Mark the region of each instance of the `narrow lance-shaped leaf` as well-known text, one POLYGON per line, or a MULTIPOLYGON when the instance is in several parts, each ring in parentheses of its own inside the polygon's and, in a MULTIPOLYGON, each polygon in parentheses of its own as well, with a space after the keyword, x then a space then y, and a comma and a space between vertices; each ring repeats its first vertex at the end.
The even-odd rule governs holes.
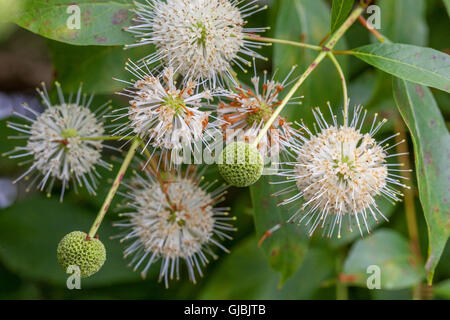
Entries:
POLYGON ((132 43, 134 40, 131 34, 122 30, 123 27, 131 25, 132 14, 129 10, 132 6, 132 2, 128 0, 117 0, 113 1, 103 0, 81 0, 77 1, 67 0, 49 0, 45 1, 23 1, 23 5, 18 14, 13 18, 13 22, 26 29, 40 35, 51 39, 76 45, 120 45, 132 43))
POLYGON ((369 64, 370 64, 381 70, 405 80, 432 87, 448 92, 450 92, 450 56, 442 52, 429 48, 420 47, 411 45, 390 43, 368 45, 351 50, 353 55, 369 64))
POLYGON ((348 16, 354 4, 354 0, 333 0, 332 6, 331 19, 331 33, 332 33, 338 29, 342 24, 348 16))
MULTIPOLYGON (((281 273, 281 285, 293 275, 303 261, 307 248, 308 240, 304 231, 300 228, 290 224, 283 226, 264 241, 262 245, 263 250, 272 268, 281 273)), ((257 238, 260 238, 270 229, 278 224, 284 224, 289 218, 285 209, 281 207, 277 206, 279 200, 271 195, 276 192, 275 185, 269 183, 273 180, 268 177, 264 176, 250 188, 254 210, 254 215, 257 238)))
POLYGON ((429 239, 429 254, 426 266, 429 284, 431 283, 435 269, 441 256, 450 233, 450 167, 449 163, 450 155, 450 137, 443 118, 431 92, 428 88, 399 79, 394 79, 394 97, 398 108, 411 133, 414 146, 417 178, 420 197, 428 227, 429 239))

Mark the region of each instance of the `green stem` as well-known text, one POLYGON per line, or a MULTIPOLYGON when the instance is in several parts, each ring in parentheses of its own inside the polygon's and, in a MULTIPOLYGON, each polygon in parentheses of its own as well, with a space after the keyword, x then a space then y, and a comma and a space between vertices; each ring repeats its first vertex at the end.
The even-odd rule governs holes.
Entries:
POLYGON ((263 37, 257 36, 245 36, 244 39, 251 40, 255 40, 268 43, 275 43, 289 45, 305 48, 311 49, 317 51, 321 51, 322 47, 310 44, 299 42, 280 39, 263 37))
POLYGON ((328 52, 328 55, 330 59, 335 66, 339 74, 342 84, 343 91, 344 107, 344 126, 348 126, 348 110, 349 104, 348 91, 345 76, 341 66, 335 56, 334 56, 332 52, 328 52))
POLYGON ((104 202, 89 232, 89 237, 94 237, 104 218, 115 195, 121 182, 126 171, 130 164, 132 159, 135 154, 138 147, 140 143, 140 139, 134 139, 132 144, 121 166, 104 202))
POLYGON ((350 50, 332 50, 332 53, 335 55, 355 55, 355 52, 350 50))
POLYGON ((336 300, 348 300, 348 286, 345 282, 340 279, 340 275, 342 272, 342 267, 345 260, 346 253, 344 250, 346 249, 343 249, 339 251, 336 261, 336 269, 338 276, 338 278, 336 284, 336 300))
POLYGON ((326 43, 317 57, 297 81, 277 108, 253 142, 252 145, 256 147, 265 134, 269 130, 273 123, 279 115, 288 102, 299 88, 312 72, 322 61, 327 55, 334 47, 338 41, 358 18, 362 14, 365 9, 366 5, 359 5, 351 14, 347 19, 341 26, 329 39, 326 43))
POLYGON ((80 137, 80 140, 85 141, 91 141, 108 140, 122 140, 120 139, 126 140, 130 140, 134 139, 134 136, 101 136, 97 137, 80 137))
POLYGON ((261 130, 256 138, 251 144, 256 147, 260 141, 266 133, 270 128, 283 109, 287 104, 294 94, 307 78, 316 67, 323 59, 327 54, 325 51, 322 51, 316 58, 291 89, 281 103, 274 112, 271 117, 266 123, 262 130, 261 130))
POLYGON ((382 43, 386 42, 386 38, 380 33, 375 29, 369 26, 368 22, 363 18, 365 17, 360 16, 358 19, 361 24, 378 39, 378 41, 382 43))

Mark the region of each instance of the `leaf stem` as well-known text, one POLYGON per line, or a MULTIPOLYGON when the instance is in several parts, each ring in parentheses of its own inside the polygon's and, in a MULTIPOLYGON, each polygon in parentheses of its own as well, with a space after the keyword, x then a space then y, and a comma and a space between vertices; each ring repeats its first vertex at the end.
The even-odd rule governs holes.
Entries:
POLYGON ((262 42, 271 43, 275 43, 289 45, 305 48, 311 49, 317 51, 321 51, 322 47, 310 44, 299 42, 287 40, 272 38, 262 37, 258 36, 254 35, 256 36, 245 36, 244 39, 251 40, 257 40, 262 42))
POLYGON ((348 91, 346 82, 345 75, 341 66, 336 58, 332 52, 328 52, 328 56, 332 62, 335 66, 339 74, 341 80, 343 92, 344 106, 344 125, 348 127, 348 112, 349 104, 348 91))
POLYGON ((140 139, 134 138, 133 142, 121 166, 105 200, 93 224, 92 225, 88 235, 92 238, 96 235, 97 231, 101 224, 117 191, 120 184, 124 176, 126 171, 130 164, 132 159, 135 154, 138 147, 140 143, 140 139))
POLYGON ((355 53, 354 51, 350 50, 334 50, 331 52, 335 55, 354 55, 355 53))
POLYGON ((329 39, 326 43, 321 50, 319 54, 312 63, 301 76, 288 93, 274 112, 271 117, 267 122, 256 138, 251 144, 256 147, 262 138, 268 130, 292 97, 299 88, 312 72, 322 61, 327 55, 334 47, 338 41, 353 24, 366 8, 367 4, 361 4, 354 10, 346 20, 340 27, 329 39))

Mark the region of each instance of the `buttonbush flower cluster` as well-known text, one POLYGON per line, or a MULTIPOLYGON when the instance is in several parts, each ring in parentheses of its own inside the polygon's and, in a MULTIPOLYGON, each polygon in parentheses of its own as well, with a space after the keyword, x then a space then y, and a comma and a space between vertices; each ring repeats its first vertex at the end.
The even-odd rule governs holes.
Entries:
POLYGON ((62 200, 66 188, 71 182, 76 190, 78 186, 85 185, 88 191, 94 195, 99 175, 96 169, 97 165, 108 168, 108 164, 101 159, 102 140, 91 140, 91 138, 102 136, 105 130, 102 121, 102 116, 109 103, 102 105, 94 112, 89 109, 93 97, 82 96, 82 88, 79 89, 75 99, 69 98, 65 99, 60 85, 56 82, 59 98, 59 104, 52 104, 48 95, 45 85, 38 92, 43 100, 46 109, 40 114, 24 104, 24 109, 29 112, 30 116, 16 112, 14 114, 26 120, 29 124, 15 123, 9 123, 10 127, 25 135, 17 138, 24 138, 28 141, 25 146, 16 147, 11 153, 13 158, 32 156, 31 165, 16 181, 26 177, 30 181, 28 189, 35 185, 41 190, 45 190, 50 194, 56 180, 62 181, 62 185, 60 199, 62 200))
POLYGON ((399 164, 388 164, 387 159, 398 155, 387 153, 398 144, 388 145, 388 141, 398 135, 392 136, 379 142, 373 138, 387 120, 385 119, 378 121, 376 114, 367 133, 361 132, 367 113, 360 105, 354 109, 353 117, 349 125, 339 125, 330 108, 332 122, 328 123, 319 109, 313 111, 319 132, 313 133, 303 124, 299 124, 305 133, 300 143, 292 146, 295 156, 294 161, 283 163, 287 169, 279 170, 279 175, 285 177, 295 185, 285 188, 281 193, 294 191, 295 195, 285 200, 280 204, 285 205, 302 198, 304 202, 289 220, 299 223, 305 220, 310 227, 309 234, 312 235, 316 229, 322 228, 330 238, 336 230, 339 239, 341 235, 341 227, 344 218, 349 220, 348 226, 356 225, 363 236, 362 224, 370 234, 368 219, 374 219, 377 223, 379 218, 387 219, 380 210, 375 200, 378 195, 393 201, 400 201, 402 194, 397 188, 406 186, 399 181, 403 178, 397 174, 399 164))
POLYGON ((114 225, 127 229, 121 237, 121 241, 131 243, 124 253, 125 257, 134 256, 130 263, 136 270, 142 266, 141 276, 145 277, 151 265, 161 259, 159 279, 164 281, 167 288, 169 279, 180 279, 180 260, 184 261, 187 267, 190 280, 196 283, 196 274, 203 276, 201 268, 209 262, 207 255, 213 258, 217 258, 216 254, 211 250, 211 246, 216 246, 228 253, 228 251, 220 242, 225 239, 232 239, 227 233, 235 230, 227 221, 234 220, 233 216, 228 218, 228 208, 222 207, 213 207, 218 203, 224 200, 226 186, 213 186, 217 183, 205 182, 202 178, 202 173, 190 166, 184 172, 179 168, 171 170, 159 170, 164 173, 147 170, 141 174, 136 173, 127 186, 128 191, 124 196, 130 200, 129 210, 120 214, 125 220, 114 225))
POLYGON ((286 107, 309 109, 294 94, 317 65, 328 55, 335 44, 362 11, 359 7, 334 35, 327 40, 313 64, 300 76, 296 76, 296 65, 281 81, 265 72, 261 77, 256 70, 256 60, 265 58, 257 51, 269 40, 258 35, 269 28, 247 26, 246 18, 266 8, 254 0, 148 0, 135 3, 133 24, 124 29, 136 36, 136 42, 128 44, 127 48, 139 46, 147 50, 149 54, 136 61, 128 60, 125 67, 131 79, 116 79, 125 87, 118 94, 128 100, 127 105, 110 111, 109 102, 92 108, 93 96, 82 95, 81 86, 76 94, 65 97, 60 85, 56 83, 59 103, 52 104, 45 86, 39 92, 45 108, 41 114, 24 105, 26 113, 15 113, 28 123, 9 123, 11 127, 23 134, 27 144, 17 147, 8 154, 12 157, 31 157, 29 168, 16 180, 27 179, 30 187, 34 186, 50 194, 55 184, 62 183, 61 202, 67 188, 84 186, 93 195, 101 175, 97 167, 111 168, 101 157, 105 140, 122 140, 127 152, 109 192, 89 232, 74 231, 63 238, 58 248, 58 260, 64 269, 72 265, 78 265, 84 278, 99 270, 105 261, 106 252, 97 232, 118 190, 124 201, 119 208, 121 220, 115 223, 120 241, 125 243, 124 256, 135 271, 139 269, 143 278, 152 273, 152 266, 159 264, 159 279, 167 287, 171 279, 180 279, 184 265, 190 280, 195 283, 209 260, 218 258, 217 248, 228 253, 224 241, 231 240, 234 218, 229 216, 229 208, 217 206, 225 199, 227 186, 246 187, 256 183, 264 172, 264 158, 269 155, 282 156, 279 170, 269 171, 287 185, 274 196, 285 196, 279 206, 291 205, 296 210, 288 222, 303 223, 309 226, 309 236, 321 229, 324 235, 341 237, 343 220, 347 219, 350 225, 357 225, 360 233, 370 232, 368 221, 386 219, 377 203, 378 198, 383 197, 395 202, 401 200, 403 185, 397 164, 389 160, 398 155, 390 152, 399 144, 388 144, 396 135, 377 140, 377 134, 386 120, 379 120, 376 114, 369 123, 370 117, 362 107, 356 106, 351 117, 345 89, 343 121, 330 110, 331 116, 324 115, 319 109, 313 110, 316 125, 310 127, 299 119, 288 119, 280 112, 286 107), (219 144, 217 137, 233 142, 216 154, 218 170, 227 184, 207 181, 204 168, 173 162, 173 154, 186 148, 192 152, 201 146, 211 150, 219 144), (254 65, 254 73, 249 86, 239 81, 238 72, 254 65), (102 120, 106 111, 115 124, 107 128, 102 120), (134 166, 133 176, 124 180, 129 165, 134 166), (141 156, 134 157, 139 149, 141 156))

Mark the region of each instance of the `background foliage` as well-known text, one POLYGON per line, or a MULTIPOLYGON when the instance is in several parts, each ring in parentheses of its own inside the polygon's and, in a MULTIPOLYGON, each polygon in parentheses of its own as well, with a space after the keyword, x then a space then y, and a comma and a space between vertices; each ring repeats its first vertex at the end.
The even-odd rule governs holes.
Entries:
MULTIPOLYGON (((188 298, 211 299, 331 299, 340 298, 363 299, 409 299, 413 297, 450 299, 450 245, 445 246, 449 231, 449 193, 448 170, 450 141, 448 130, 450 116, 449 73, 447 58, 450 51, 448 1, 432 0, 380 0, 376 2, 381 8, 382 32, 392 43, 382 46, 357 22, 338 45, 337 50, 352 50, 357 58, 349 56, 338 57, 350 85, 351 104, 364 104, 369 111, 390 119, 380 135, 389 136, 395 131, 406 132, 411 155, 400 160, 410 162, 419 178, 411 177, 412 190, 406 193, 405 202, 394 207, 388 203, 381 203, 391 222, 373 226, 374 233, 362 240, 356 231, 338 239, 307 238, 303 227, 284 226, 258 248, 257 240, 272 226, 287 219, 290 212, 276 206, 278 200, 271 196, 276 186, 268 184, 268 177, 247 189, 231 189, 226 201, 238 219, 235 239, 226 243, 232 254, 222 256, 207 267, 204 278, 196 286, 186 281, 172 282, 168 290, 156 281, 158 267, 143 281, 122 260, 123 245, 109 237, 119 232, 110 226, 117 217, 115 211, 109 214, 101 229, 101 237, 108 251, 108 261, 97 275, 82 282, 82 290, 68 291, 65 286, 66 276, 56 262, 56 245, 63 235, 75 229, 87 230, 104 198, 115 172, 102 171, 104 178, 96 197, 70 192, 61 205, 56 196, 48 199, 41 193, 25 193, 26 182, 18 184, 14 205, 7 202, 7 194, 12 187, 8 181, 0 186, 0 263, 0 299, 49 299, 155 299, 188 298), (365 284, 367 265, 376 264, 382 268, 382 290, 368 290, 365 284), (419 246, 411 239, 406 220, 411 213, 416 212, 419 246), (434 285, 431 291, 425 288, 426 273, 430 277, 434 271, 434 285)), ((129 24, 131 0, 100 1, 78 0, 82 10, 82 27, 77 34, 65 27, 66 7, 74 1, 16 1, 0 0, 0 21, 13 17, 15 24, 0 24, 0 119, 1 153, 11 150, 15 142, 5 138, 13 133, 6 125, 9 109, 21 102, 11 98, 20 94, 20 98, 29 100, 40 81, 60 81, 67 92, 74 91, 82 80, 85 92, 95 92, 98 103, 111 99, 117 108, 127 103, 112 94, 121 87, 112 77, 129 78, 123 67, 127 58, 143 56, 147 48, 123 50, 122 45, 133 41, 121 28, 129 24)), ((273 26, 266 36, 318 44, 328 32, 336 30, 350 10, 349 1, 301 0, 271 0, 268 9, 248 19, 251 26, 273 26)), ((291 119, 304 119, 308 123, 312 122, 311 106, 341 105, 342 95, 338 75, 329 61, 325 61, 302 86, 299 94, 305 96, 302 106, 287 108, 285 115, 291 119)), ((281 77, 296 63, 303 72, 317 53, 298 48, 275 45, 263 49, 270 61, 257 63, 258 70, 278 71, 281 77)), ((15 161, 2 157, 0 161, 0 178, 11 179, 22 171, 15 161)), ((243 81, 249 83, 249 75, 242 75, 243 81)), ((106 157, 117 157, 118 153, 107 153, 106 157)))

